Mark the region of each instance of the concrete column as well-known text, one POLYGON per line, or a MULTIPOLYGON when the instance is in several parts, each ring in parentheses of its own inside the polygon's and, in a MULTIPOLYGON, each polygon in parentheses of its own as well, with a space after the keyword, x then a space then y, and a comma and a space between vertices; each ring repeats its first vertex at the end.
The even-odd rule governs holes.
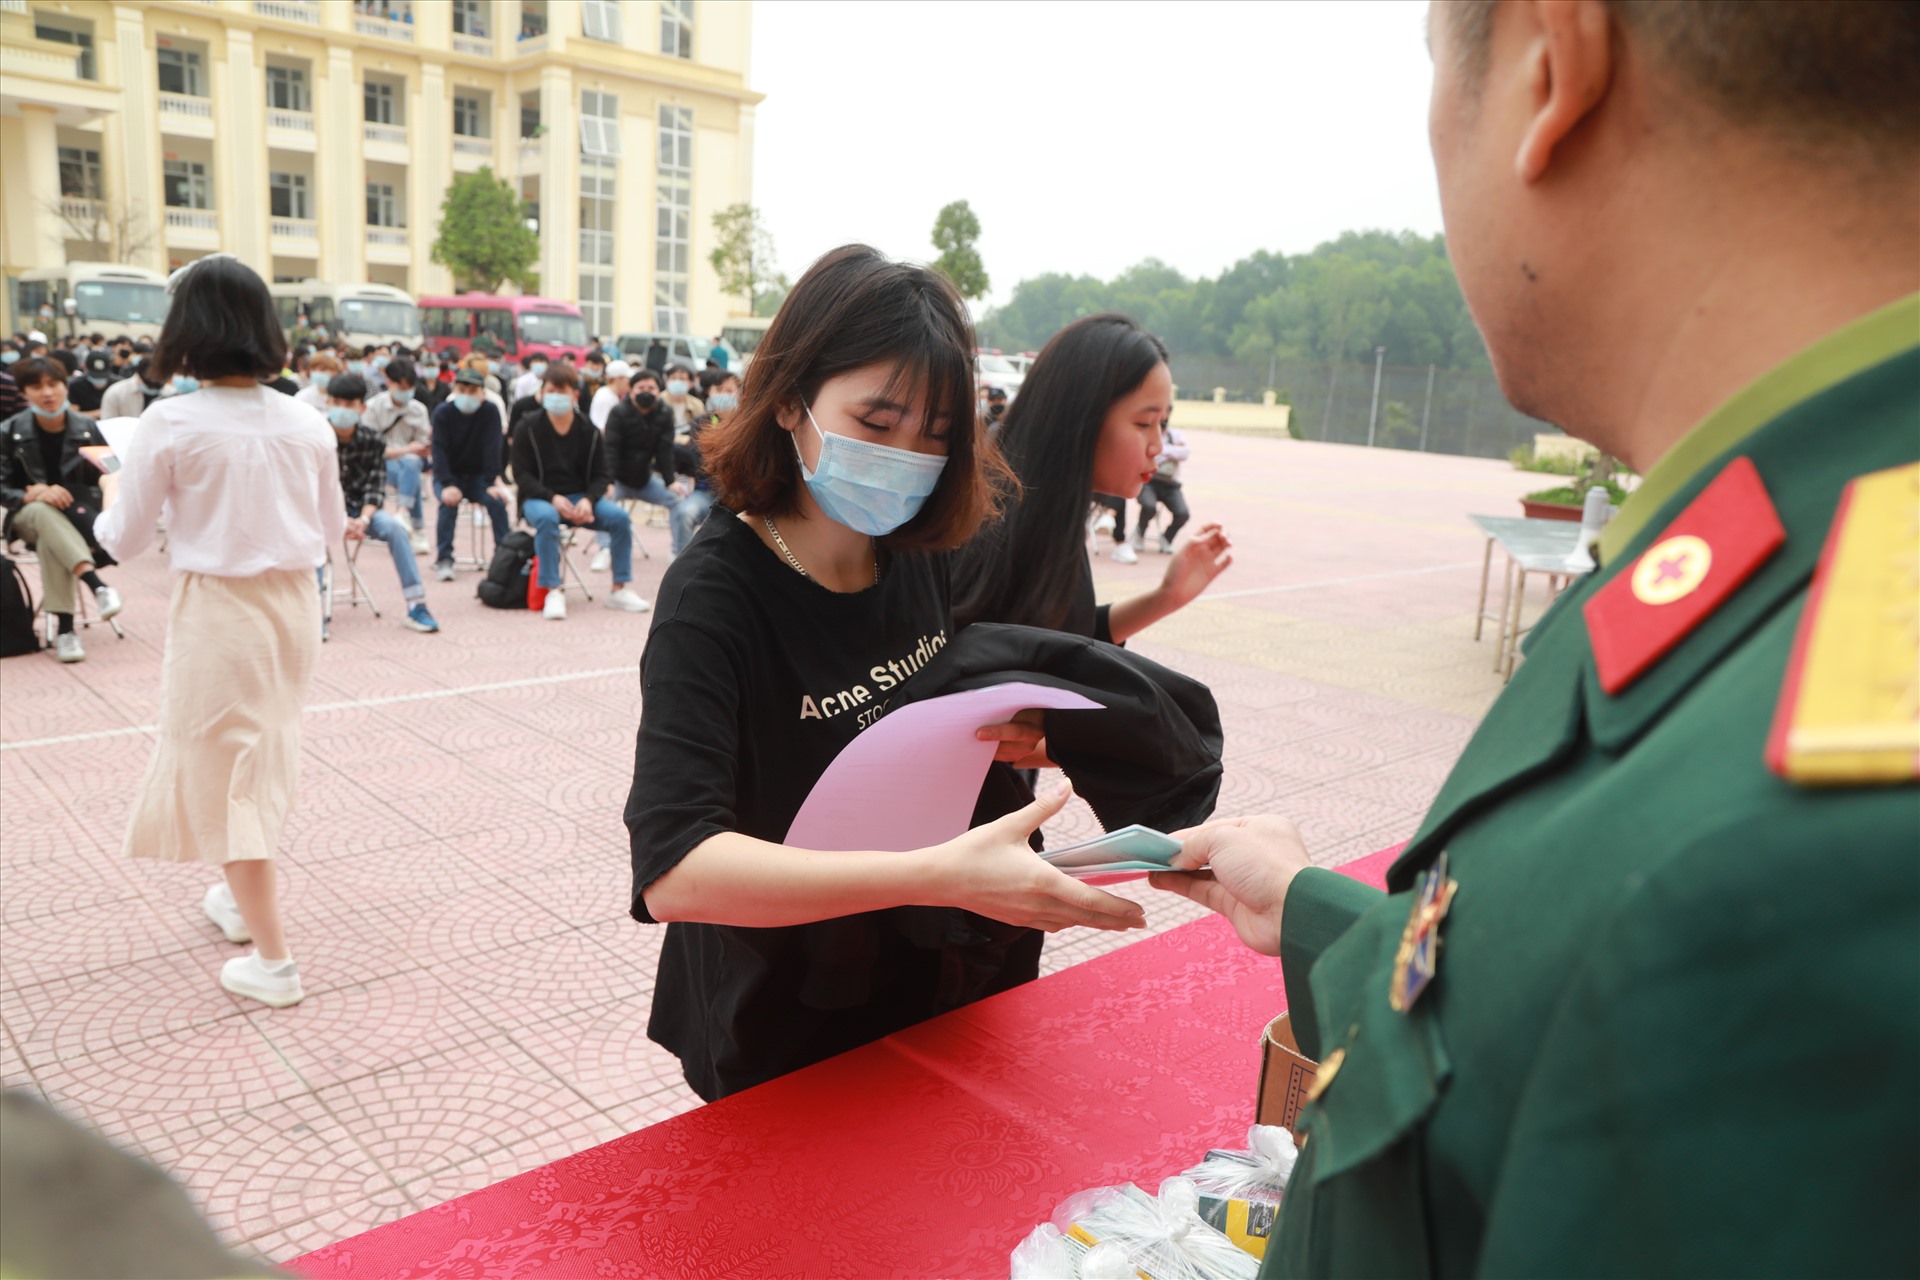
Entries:
POLYGON ((171 260, 167 252, 155 56, 146 39, 145 13, 138 5, 116 4, 113 9, 115 49, 118 58, 123 110, 107 118, 108 151, 118 151, 119 166, 107 176, 108 197, 124 200, 148 236, 148 250, 133 263, 165 272, 171 260), (114 132, 119 132, 118 147, 113 145, 114 132))
POLYGON ((64 225, 57 211, 59 190, 56 113, 53 107, 23 102, 19 107, 22 129, 24 172, 15 179, 35 196, 27 224, 31 228, 30 240, 22 257, 28 262, 54 264, 63 263, 66 259, 64 225))
POLYGON ((218 130, 215 143, 216 205, 219 210, 222 246, 269 280, 273 279, 269 233, 268 160, 264 128, 265 104, 264 74, 257 56, 253 31, 240 27, 229 27, 226 32, 226 61, 214 66, 214 89, 218 130))
MULTIPOLYGON (((541 176, 541 294, 551 297, 570 298, 576 295, 579 220, 578 123, 579 104, 570 68, 549 64, 541 69, 542 121, 547 124, 541 176)), ((550 23, 550 40, 567 11, 555 5, 558 14, 550 23)))
POLYGON ((350 48, 330 44, 324 66, 318 67, 315 101, 317 151, 315 158, 315 213, 319 221, 319 277, 330 281, 361 282, 367 278, 365 255, 365 185, 363 103, 350 48))
POLYGON ((409 131, 413 161, 408 171, 409 240, 413 258, 408 276, 411 293, 422 294, 433 270, 430 256, 438 231, 441 203, 453 179, 451 148, 451 101, 447 89, 444 64, 424 60, 411 107, 409 131))

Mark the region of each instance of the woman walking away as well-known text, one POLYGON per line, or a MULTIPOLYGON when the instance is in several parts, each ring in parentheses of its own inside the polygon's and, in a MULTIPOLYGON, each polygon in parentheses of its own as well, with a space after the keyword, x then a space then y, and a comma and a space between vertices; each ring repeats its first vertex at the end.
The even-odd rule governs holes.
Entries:
POLYGON ((283 366, 284 343, 267 287, 254 271, 225 254, 197 260, 169 281, 174 297, 152 359, 163 376, 183 372, 199 381, 199 394, 158 400, 145 411, 118 475, 107 477, 109 507, 94 528, 101 543, 123 561, 145 549, 164 513, 173 583, 161 688, 159 737, 131 817, 124 847, 131 855, 222 866, 226 881, 207 890, 203 909, 231 942, 254 942, 256 950, 223 965, 222 987, 275 1007, 295 1004, 303 993, 278 910, 272 859, 296 792, 301 711, 320 644, 320 608, 312 577, 344 532, 345 512, 331 431, 315 409, 261 385, 283 366))

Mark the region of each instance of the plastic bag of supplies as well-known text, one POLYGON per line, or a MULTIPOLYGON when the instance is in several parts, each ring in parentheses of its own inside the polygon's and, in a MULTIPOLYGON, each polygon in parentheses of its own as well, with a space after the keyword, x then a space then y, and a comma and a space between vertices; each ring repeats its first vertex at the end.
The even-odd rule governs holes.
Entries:
POLYGON ((1199 1195, 1191 1182, 1179 1177, 1166 1179, 1157 1198, 1130 1184, 1081 1192, 1065 1201, 1056 1212, 1052 1223, 1037 1230, 1014 1252, 1011 1270, 1016 1280, 1121 1280, 1132 1275, 1148 1280, 1254 1280, 1259 1262, 1198 1216, 1199 1195))
POLYGON ((1192 1181, 1198 1193, 1200 1217, 1257 1258, 1263 1258, 1268 1240, 1277 1221, 1282 1197, 1298 1155, 1291 1133, 1279 1127, 1254 1125, 1250 1130, 1248 1151, 1211 1150, 1200 1164, 1181 1175, 1192 1181))

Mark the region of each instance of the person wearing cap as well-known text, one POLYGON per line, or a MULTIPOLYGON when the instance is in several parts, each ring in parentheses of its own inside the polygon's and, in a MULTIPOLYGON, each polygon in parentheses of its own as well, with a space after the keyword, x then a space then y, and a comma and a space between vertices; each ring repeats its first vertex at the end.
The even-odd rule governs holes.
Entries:
POLYGON ((85 358, 82 370, 68 381, 68 402, 73 409, 97 420, 101 417, 103 395, 112 382, 111 361, 105 350, 93 350, 85 358))
POLYGON ((605 382, 593 394, 589 408, 588 417, 595 427, 604 431, 609 417, 615 407, 629 395, 633 369, 623 360, 616 360, 605 366, 605 382))
POLYGON ((418 397, 418 376, 412 360, 397 356, 385 368, 388 389, 368 399, 362 420, 383 436, 386 450, 385 469, 386 482, 394 486, 409 516, 413 550, 423 555, 428 549, 424 526, 421 477, 430 456, 430 427, 428 410, 418 397))
POLYGON ((504 452, 504 418, 496 397, 488 395, 483 358, 479 365, 463 364, 454 375, 454 392, 432 412, 430 424, 431 474, 440 505, 437 513, 435 575, 439 581, 451 581, 455 576, 453 543, 462 499, 483 503, 492 519, 496 547, 512 527, 499 486, 504 452))

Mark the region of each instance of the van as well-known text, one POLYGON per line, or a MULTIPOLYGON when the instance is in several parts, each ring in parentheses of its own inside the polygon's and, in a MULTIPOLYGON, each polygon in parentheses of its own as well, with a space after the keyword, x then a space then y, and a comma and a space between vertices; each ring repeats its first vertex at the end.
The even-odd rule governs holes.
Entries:
POLYGON ((711 343, 707 340, 686 335, 641 332, 620 334, 616 341, 621 357, 636 368, 647 367, 662 372, 673 365, 684 365, 697 374, 705 368, 711 343))
POLYGON ((489 336, 500 357, 523 366, 535 357, 552 359, 565 352, 577 363, 583 362, 589 350, 584 320, 577 306, 559 300, 540 297, 469 293, 420 299, 425 346, 436 353, 451 350, 464 357, 481 334, 489 336))
POLYGON ((417 348, 422 336, 419 312, 411 296, 394 286, 370 283, 344 284, 310 279, 296 283, 272 284, 270 290, 280 322, 290 335, 300 329, 312 330, 324 326, 330 338, 356 345, 404 345, 417 348))
POLYGON ((26 271, 13 280, 15 328, 44 330, 51 341, 61 334, 102 332, 110 339, 125 335, 135 339, 157 339, 170 304, 165 275, 148 269, 96 262, 80 262, 26 271))

